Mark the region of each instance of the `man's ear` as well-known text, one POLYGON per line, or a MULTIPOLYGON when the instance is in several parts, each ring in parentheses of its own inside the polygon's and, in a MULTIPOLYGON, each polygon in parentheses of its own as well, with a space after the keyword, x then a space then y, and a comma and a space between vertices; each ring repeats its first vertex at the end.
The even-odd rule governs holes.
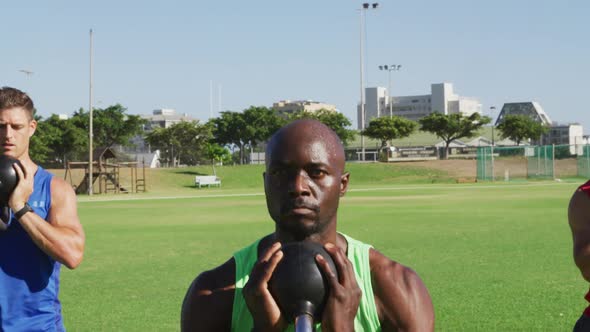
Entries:
POLYGON ((347 191, 349 182, 350 173, 348 171, 341 176, 340 183, 340 195, 341 197, 345 195, 347 191))
POLYGON ((37 121, 33 120, 32 120, 29 122, 30 130, 31 128, 29 138, 35 133, 37 126, 37 121))

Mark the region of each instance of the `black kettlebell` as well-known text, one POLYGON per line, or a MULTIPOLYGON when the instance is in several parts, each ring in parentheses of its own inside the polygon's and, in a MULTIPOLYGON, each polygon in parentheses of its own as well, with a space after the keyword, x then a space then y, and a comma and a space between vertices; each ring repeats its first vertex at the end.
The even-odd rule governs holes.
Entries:
POLYGON ((6 205, 11 194, 18 183, 18 176, 13 166, 17 162, 21 167, 23 167, 19 160, 9 156, 4 155, 0 155, 0 205, 6 205))
POLYGON ((328 280, 323 274, 315 259, 316 254, 320 254, 328 263, 332 271, 337 275, 337 269, 331 257, 321 244, 313 242, 298 242, 282 244, 283 257, 277 266, 269 283, 269 288, 281 311, 286 317, 289 323, 293 323, 300 315, 311 315, 316 322, 321 321, 323 310, 330 291, 328 280))

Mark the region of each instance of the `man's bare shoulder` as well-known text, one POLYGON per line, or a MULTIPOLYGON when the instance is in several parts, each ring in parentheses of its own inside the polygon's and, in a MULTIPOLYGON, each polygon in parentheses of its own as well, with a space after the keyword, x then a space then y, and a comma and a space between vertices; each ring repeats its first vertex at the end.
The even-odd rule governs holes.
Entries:
POLYGON ((52 206, 59 205, 65 205, 70 206, 74 208, 76 207, 77 198, 75 193, 71 185, 64 180, 58 177, 54 176, 51 180, 51 192, 52 206))
POLYGON ((369 255, 373 288, 377 308, 383 331, 432 331, 434 327, 434 312, 432 302, 428 291, 419 276, 411 269, 390 259, 372 248, 369 255))
POLYGON ((59 177, 55 176, 51 178, 51 190, 54 191, 58 191, 60 192, 65 191, 74 193, 73 187, 63 179, 59 177))
POLYGON ((577 189, 572 196, 569 203, 568 212, 569 221, 570 225, 574 230, 577 228, 586 229, 590 228, 590 222, 588 221, 590 216, 590 195, 582 190, 581 189, 577 189))
POLYGON ((235 286, 235 260, 231 258, 223 264, 216 268, 202 273, 194 279, 187 292, 183 303, 181 315, 181 331, 229 331, 231 327, 231 320, 235 286))

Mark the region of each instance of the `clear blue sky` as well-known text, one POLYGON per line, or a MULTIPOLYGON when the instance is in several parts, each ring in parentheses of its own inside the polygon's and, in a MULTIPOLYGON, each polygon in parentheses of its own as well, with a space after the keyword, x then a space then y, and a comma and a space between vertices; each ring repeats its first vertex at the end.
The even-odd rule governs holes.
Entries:
MULTIPOLYGON (((252 105, 271 106, 273 102, 285 99, 310 99, 335 104, 356 126, 356 104, 360 98, 359 57, 359 9, 363 1, 338 0, 260 1, 41 1, 22 1, 0 2, 3 30, 0 49, 0 85, 14 86, 30 93, 41 115, 56 113, 71 114, 81 107, 88 108, 89 28, 94 29, 94 101, 98 108, 121 102, 131 114, 150 114, 153 109, 167 107, 206 121, 210 113, 210 80, 214 86, 213 116, 218 115, 218 85, 221 85, 221 110, 240 111, 252 105), (21 69, 33 71, 33 75, 22 74, 21 69)), ((508 0, 486 1, 460 0, 440 1, 436 0, 380 1, 380 9, 367 11, 366 80, 368 86, 387 86, 387 73, 377 69, 380 64, 402 64, 402 71, 392 73, 393 95, 428 94, 432 83, 453 82, 457 94, 479 98, 486 115, 490 106, 501 107, 504 102, 538 101, 553 120, 563 123, 579 121, 590 134, 590 105, 588 98, 590 87, 590 0, 508 0)))

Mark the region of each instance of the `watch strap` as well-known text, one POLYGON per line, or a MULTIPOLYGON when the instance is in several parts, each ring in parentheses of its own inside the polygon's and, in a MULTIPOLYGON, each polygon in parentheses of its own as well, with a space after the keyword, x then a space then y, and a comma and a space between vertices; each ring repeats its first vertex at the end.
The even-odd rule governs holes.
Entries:
POLYGON ((14 213, 14 217, 18 220, 25 214, 29 212, 33 212, 33 210, 28 203, 25 202, 25 205, 18 211, 14 213))

